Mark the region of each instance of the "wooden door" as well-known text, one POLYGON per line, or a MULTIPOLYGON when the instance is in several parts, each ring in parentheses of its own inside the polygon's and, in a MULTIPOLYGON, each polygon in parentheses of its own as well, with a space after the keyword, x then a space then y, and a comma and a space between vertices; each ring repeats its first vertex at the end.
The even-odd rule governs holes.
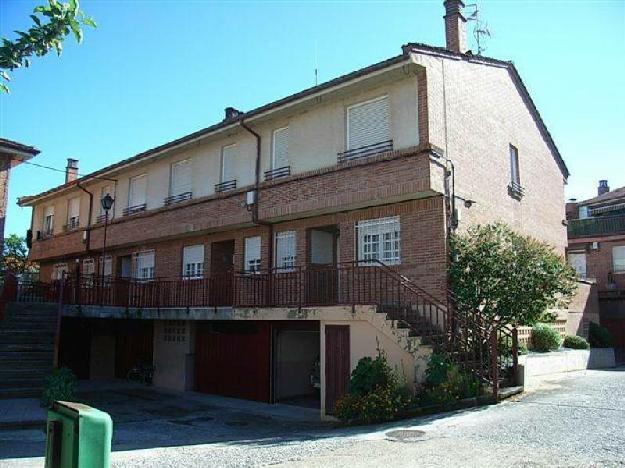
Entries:
POLYGON ((325 410, 327 414, 333 414, 334 407, 337 400, 342 396, 348 392, 350 373, 350 330, 348 325, 326 325, 325 330, 325 410))
POLYGON ((229 241, 215 242, 211 244, 210 277, 209 287, 210 301, 209 305, 214 306, 229 306, 233 305, 233 279, 232 272, 234 268, 234 256, 235 240, 227 240, 229 241))
POLYGON ((338 276, 336 268, 337 264, 337 242, 338 232, 335 227, 330 227, 325 229, 312 229, 308 231, 308 267, 306 271, 306 278, 307 304, 314 305, 333 305, 337 303, 338 287, 338 276))
POLYGON ((120 320, 116 322, 115 351, 115 376, 118 378, 126 378, 129 370, 138 364, 153 365, 153 321, 149 320, 120 320))

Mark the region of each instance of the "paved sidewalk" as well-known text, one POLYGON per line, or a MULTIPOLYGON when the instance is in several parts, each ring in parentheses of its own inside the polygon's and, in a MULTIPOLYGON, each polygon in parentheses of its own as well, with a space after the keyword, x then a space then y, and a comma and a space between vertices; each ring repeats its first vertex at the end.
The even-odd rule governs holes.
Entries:
POLYGON ((38 426, 43 427, 46 419, 46 413, 45 409, 41 407, 38 399, 34 398, 24 398, 20 399, 0 399, 0 430, 38 426))

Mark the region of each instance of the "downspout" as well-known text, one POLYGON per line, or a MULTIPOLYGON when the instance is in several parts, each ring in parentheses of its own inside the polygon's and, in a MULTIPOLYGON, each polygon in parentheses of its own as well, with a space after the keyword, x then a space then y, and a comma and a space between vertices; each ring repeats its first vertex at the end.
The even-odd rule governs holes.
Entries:
POLYGON ((269 238, 268 247, 268 261, 269 271, 271 271, 273 267, 273 241, 274 233, 273 224, 259 219, 260 182, 261 162, 261 144, 262 140, 260 134, 251 128, 241 119, 239 123, 241 127, 253 135, 256 140, 255 182, 255 186, 254 190, 255 196, 254 203, 251 210, 252 216, 252 221, 255 225, 268 227, 269 238))
POLYGON ((92 219, 93 207, 93 193, 87 190, 82 186, 78 180, 76 182, 77 187, 89 195, 89 211, 87 224, 86 229, 86 251, 89 252, 90 250, 90 238, 91 230, 90 228, 92 219))

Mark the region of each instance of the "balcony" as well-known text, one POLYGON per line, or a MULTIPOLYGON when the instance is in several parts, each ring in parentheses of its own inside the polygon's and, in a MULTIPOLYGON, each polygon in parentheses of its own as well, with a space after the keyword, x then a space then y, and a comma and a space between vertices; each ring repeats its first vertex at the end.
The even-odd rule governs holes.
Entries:
POLYGON ((164 202, 165 206, 167 206, 178 203, 188 200, 192 198, 192 192, 188 191, 189 192, 184 192, 176 195, 172 195, 165 198, 164 202))
POLYGON ((74 230, 78 228, 80 226, 79 217, 72 217, 68 220, 68 224, 64 226, 64 230, 65 232, 74 230))
POLYGON ((226 181, 219 183, 215 185, 215 192, 219 193, 221 192, 225 192, 231 190, 236 189, 237 184, 237 180, 229 180, 231 181, 226 181))
POLYGON ((130 206, 126 208, 122 211, 122 216, 130 216, 138 213, 143 212, 146 210, 146 203, 141 204, 133 206, 130 206))
POLYGON ((289 176, 291 174, 290 170, 290 166, 285 166, 283 167, 282 167, 267 171, 264 173, 265 181, 268 181, 280 178, 289 176))
POLYGON ((389 140, 349 150, 338 154, 337 161, 339 164, 359 159, 368 157, 393 150, 393 140, 389 140))
POLYGON ((569 238, 582 237, 590 237, 620 234, 625 234, 625 215, 620 215, 616 216, 608 216, 570 220, 567 228, 569 238))

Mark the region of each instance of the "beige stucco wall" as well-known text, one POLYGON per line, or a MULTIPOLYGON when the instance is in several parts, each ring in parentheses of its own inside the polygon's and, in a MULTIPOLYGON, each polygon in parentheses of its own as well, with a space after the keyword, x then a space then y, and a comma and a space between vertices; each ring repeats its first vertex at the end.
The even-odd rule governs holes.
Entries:
MULTIPOLYGON (((284 111, 280 111, 248 124, 261 135, 261 181, 264 171, 271 169, 272 136, 274 130, 285 126, 289 126, 289 160, 292 174, 335 165, 338 153, 345 150, 346 108, 353 104, 384 95, 389 96, 391 116, 391 132, 395 147, 399 149, 415 146, 419 143, 417 123, 417 78, 412 74, 401 73, 396 70, 380 78, 374 83, 343 88, 333 96, 328 95, 284 111)), ((164 199, 169 195, 171 163, 190 158, 192 165, 192 190, 194 199, 213 194, 215 184, 221 182, 221 151, 224 146, 237 143, 235 170, 237 177, 237 187, 253 185, 255 176, 256 140, 251 134, 238 126, 166 153, 146 163, 138 164, 107 176, 118 182, 99 180, 86 184, 86 188, 94 194, 93 222, 99 214, 99 200, 102 187, 112 183, 116 186, 115 197, 116 201, 112 215, 119 216, 128 205, 129 179, 140 174, 147 174, 147 210, 164 206, 164 199)), ((55 233, 59 233, 66 221, 67 199, 77 196, 81 196, 81 226, 87 225, 89 197, 77 187, 68 192, 36 205, 33 230, 40 230, 43 217, 43 206, 55 204, 55 233)))
MULTIPOLYGON (((182 341, 165 341, 165 329, 169 322, 162 320, 154 320, 154 336, 153 359, 155 370, 153 383, 155 387, 159 387, 179 391, 189 390, 193 389, 193 378, 194 372, 192 358, 191 356, 194 352, 194 324, 190 321, 184 321, 185 332, 182 341)), ((183 328, 177 324, 176 327, 183 328)))

